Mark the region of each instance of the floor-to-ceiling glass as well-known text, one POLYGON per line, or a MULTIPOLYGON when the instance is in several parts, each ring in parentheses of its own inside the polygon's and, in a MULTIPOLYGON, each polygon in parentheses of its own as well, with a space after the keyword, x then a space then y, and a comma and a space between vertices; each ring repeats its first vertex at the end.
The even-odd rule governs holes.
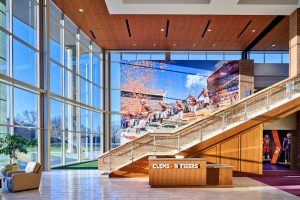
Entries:
MULTIPOLYGON (((39 32, 38 28, 39 12, 39 2, 34 0, 20 0, 16 1, 8 0, 0 0, 0 71, 1 75, 0 92, 0 137, 6 134, 17 134, 25 138, 39 140, 40 134, 39 97, 40 92, 39 87, 39 79, 38 74, 40 65, 38 61, 39 49, 39 32)), ((30 161, 37 161, 39 152, 37 147, 28 150, 27 154, 18 154, 18 158, 17 162, 21 168, 25 167, 26 163, 30 161)), ((9 163, 9 157, 0 154, 0 165, 9 163)))
MULTIPOLYGON (((49 6, 49 13, 45 12, 49 23, 45 28, 45 33, 49 31, 49 42, 48 51, 50 60, 46 60, 44 66, 40 61, 40 36, 40 25, 41 15, 39 7, 43 1, 35 0, 0 0, 0 137, 6 134, 18 134, 26 138, 40 141, 42 129, 41 124, 45 124, 44 132, 50 134, 50 144, 49 148, 51 160, 51 166, 57 166, 96 159, 102 151, 100 138, 102 133, 102 94, 103 90, 102 67, 102 49, 98 46, 86 35, 51 1, 46 1, 49 6), (40 95, 50 93, 50 101, 45 104, 40 103, 40 95), (49 114, 49 124, 41 123, 45 116, 39 116, 40 113, 49 114), (44 88, 40 88, 41 82, 47 83, 44 88), (48 72, 49 68, 49 74, 41 75, 41 71, 48 72)), ((29 150, 28 154, 19 154, 17 163, 23 168, 30 161, 39 161, 41 154, 39 146, 29 150)), ((0 154, 0 165, 9 163, 9 157, 0 154)))
POLYGON ((94 43, 65 15, 51 2, 50 7, 50 82, 51 102, 50 106, 51 124, 51 165, 56 166, 96 159, 100 155, 101 149, 100 135, 102 134, 102 69, 101 49, 94 43))

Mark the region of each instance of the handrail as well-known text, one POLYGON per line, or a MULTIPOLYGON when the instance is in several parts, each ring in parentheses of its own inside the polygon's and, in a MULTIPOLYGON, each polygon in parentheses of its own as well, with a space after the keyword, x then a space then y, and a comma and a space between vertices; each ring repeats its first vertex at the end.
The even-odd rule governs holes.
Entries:
POLYGON ((212 137, 212 133, 220 134, 229 125, 234 125, 242 120, 247 120, 247 117, 259 112, 264 108, 269 109, 270 106, 274 106, 284 98, 292 99, 294 92, 300 92, 300 76, 295 76, 284 80, 254 94, 226 107, 214 112, 208 116, 202 118, 182 127, 177 129, 173 132, 167 133, 148 133, 129 142, 113 149, 103 154, 99 158, 99 166, 102 166, 103 170, 107 170, 108 168, 107 164, 109 164, 109 171, 114 170, 139 157, 148 155, 152 152, 157 152, 166 153, 174 151, 180 151, 182 147, 197 141, 202 142, 204 138, 212 137), (294 86, 296 79, 297 83, 298 91, 294 86))

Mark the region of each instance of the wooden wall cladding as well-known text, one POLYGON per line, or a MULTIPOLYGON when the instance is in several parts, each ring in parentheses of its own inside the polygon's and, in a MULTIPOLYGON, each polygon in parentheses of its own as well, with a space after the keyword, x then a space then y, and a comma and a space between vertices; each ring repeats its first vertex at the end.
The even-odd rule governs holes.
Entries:
POLYGON ((239 137, 237 136, 235 137, 230 139, 226 141, 219 144, 220 146, 220 161, 219 163, 223 164, 227 164, 233 166, 233 170, 238 171, 239 171, 240 167, 239 166, 239 144, 239 137))
POLYGON ((208 149, 204 152, 202 152, 202 154, 206 159, 207 157, 207 162, 210 163, 219 163, 219 159, 216 155, 218 154, 218 145, 216 145, 208 149))
POLYGON ((263 125, 261 124, 250 129, 240 133, 226 140, 212 146, 198 153, 195 157, 203 158, 207 158, 208 163, 218 163, 232 165, 234 171, 241 172, 256 174, 262 174, 262 139, 263 125))
POLYGON ((262 125, 254 128, 250 131, 240 134, 240 138, 241 146, 240 144, 241 160, 241 172, 253 173, 258 174, 262 174, 262 147, 263 147, 262 143, 263 133, 262 135, 263 130, 263 126, 262 125))

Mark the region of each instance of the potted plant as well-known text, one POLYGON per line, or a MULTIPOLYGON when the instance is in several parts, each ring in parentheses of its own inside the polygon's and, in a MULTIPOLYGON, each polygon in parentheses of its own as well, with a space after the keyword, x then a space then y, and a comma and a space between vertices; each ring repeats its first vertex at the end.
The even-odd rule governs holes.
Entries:
POLYGON ((10 157, 10 164, 7 164, 3 166, 1 166, 0 171, 4 177, 8 171, 12 171, 19 170, 19 166, 14 162, 17 158, 17 153, 22 153, 26 154, 28 152, 27 150, 28 148, 32 148, 37 146, 37 141, 36 139, 30 140, 23 137, 19 135, 14 135, 6 134, 5 136, 1 137, 0 138, 0 154, 3 154, 10 157))

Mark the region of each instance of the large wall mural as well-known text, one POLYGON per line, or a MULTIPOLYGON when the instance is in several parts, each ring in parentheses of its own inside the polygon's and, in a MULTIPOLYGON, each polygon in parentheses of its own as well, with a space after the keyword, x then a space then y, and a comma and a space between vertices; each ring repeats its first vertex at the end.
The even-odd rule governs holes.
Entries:
POLYGON ((120 126, 117 132, 111 134, 119 134, 113 136, 112 146, 118 146, 149 132, 170 132, 193 121, 204 117, 215 111, 239 100, 239 61, 211 61, 213 60, 197 61, 186 60, 178 61, 152 61, 122 60, 120 72, 121 76, 121 113, 120 126))

